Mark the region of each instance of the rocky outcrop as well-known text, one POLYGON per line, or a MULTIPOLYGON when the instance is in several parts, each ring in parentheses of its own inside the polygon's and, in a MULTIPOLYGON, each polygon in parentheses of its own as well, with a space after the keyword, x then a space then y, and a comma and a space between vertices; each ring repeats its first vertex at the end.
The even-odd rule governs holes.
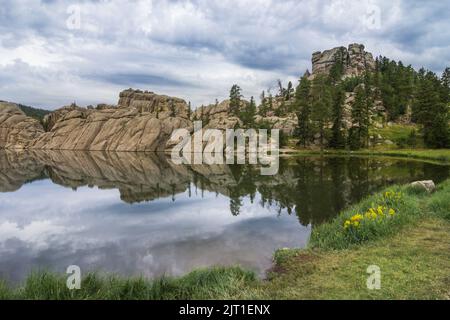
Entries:
POLYGON ((319 51, 312 54, 312 73, 309 77, 321 74, 328 74, 330 70, 336 61, 342 61, 344 68, 344 77, 357 76, 362 75, 367 70, 374 70, 375 66, 375 61, 371 53, 365 51, 364 45, 360 44, 350 44, 348 48, 342 47, 338 47, 321 52, 319 51))
POLYGON ((39 121, 25 115, 16 104, 5 102, 0 102, 0 149, 4 148, 13 149, 25 149, 29 148, 33 141, 44 133, 44 130, 39 121))
POLYGON ((158 95, 153 92, 129 89, 121 92, 119 96, 118 108, 130 108, 138 110, 141 113, 151 113, 155 115, 160 119, 165 119, 169 117, 178 117, 188 119, 188 107, 185 101, 179 98, 166 96, 167 95, 158 95))
MULTIPOLYGON (((202 120, 205 129, 217 129, 224 130, 228 128, 234 128, 238 126, 242 125, 241 121, 236 115, 232 114, 230 107, 230 100, 225 100, 220 103, 213 104, 206 106, 202 106, 196 109, 193 113, 191 117, 192 120, 202 120)), ((241 108, 243 108, 247 102, 242 100, 241 108)))
POLYGON ((95 108, 81 108, 74 104, 59 109, 44 118, 45 133, 38 121, 25 116, 19 109, 10 104, 2 104, 0 111, 0 148, 13 149, 73 150, 110 151, 165 151, 167 142, 173 131, 178 128, 191 128, 191 122, 187 116, 187 104, 181 99, 157 95, 151 92, 126 90, 121 93, 118 106, 100 105, 95 108))
POLYGON ((101 150, 118 151, 165 151, 165 145, 174 129, 190 126, 190 121, 184 118, 176 117, 168 117, 164 119, 159 119, 153 114, 147 112, 141 113, 135 108, 118 108, 101 110, 77 109, 71 110, 67 109, 60 111, 60 118, 49 132, 43 133, 39 138, 35 140, 30 148, 35 149, 66 150, 86 150, 97 151, 101 150))
MULTIPOLYGON (((223 130, 242 126, 242 121, 230 111, 230 101, 228 100, 221 101, 223 102, 197 108, 192 115, 191 120, 202 120, 205 129, 216 129, 223 130)), ((298 121, 295 113, 289 113, 284 116, 276 116, 275 114, 277 109, 280 108, 281 103, 274 97, 273 106, 273 110, 268 112, 267 116, 263 117, 258 114, 255 118, 255 122, 260 123, 264 122, 270 126, 270 128, 283 130, 288 135, 293 134, 298 121)), ((244 108, 249 102, 244 100, 242 102, 241 108, 244 108)), ((291 101, 286 101, 286 105, 290 105, 291 101)))
POLYGON ((285 116, 280 117, 272 115, 273 116, 268 116, 264 117, 260 116, 256 116, 255 120, 258 124, 264 122, 268 124, 271 129, 278 129, 282 131, 286 134, 289 135, 293 135, 296 127, 298 123, 298 121, 297 117, 295 113, 290 113, 285 116))

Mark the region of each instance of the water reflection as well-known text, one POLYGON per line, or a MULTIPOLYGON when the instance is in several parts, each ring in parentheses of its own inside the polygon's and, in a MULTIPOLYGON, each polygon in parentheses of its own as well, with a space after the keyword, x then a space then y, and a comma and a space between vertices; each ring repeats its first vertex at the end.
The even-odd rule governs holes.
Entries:
POLYGON ((421 162, 375 158, 345 158, 298 157, 281 160, 279 174, 275 176, 261 176, 258 168, 251 166, 180 166, 172 164, 164 154, 148 154, 58 151, 16 153, 2 151, 0 156, 0 276, 18 282, 33 268, 44 267, 61 272, 70 264, 80 265, 83 270, 96 269, 128 275, 141 274, 152 277, 164 274, 182 274, 194 268, 219 264, 227 265, 238 264, 255 270, 261 274, 270 266, 273 250, 282 247, 298 247, 306 244, 311 227, 333 217, 341 209, 385 185, 425 178, 440 181, 448 176, 449 167, 421 162))

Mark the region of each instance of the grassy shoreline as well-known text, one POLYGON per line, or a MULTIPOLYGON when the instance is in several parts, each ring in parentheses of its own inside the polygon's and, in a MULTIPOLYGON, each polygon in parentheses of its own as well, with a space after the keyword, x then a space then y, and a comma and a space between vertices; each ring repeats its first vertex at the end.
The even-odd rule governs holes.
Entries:
POLYGON ((363 155, 372 156, 384 156, 415 159, 435 161, 441 163, 450 163, 450 149, 366 149, 354 151, 330 149, 319 150, 297 149, 291 149, 283 154, 306 155, 316 155, 320 154, 325 155, 365 156, 363 155))
POLYGON ((89 274, 82 279, 81 290, 67 290, 66 285, 66 276, 48 272, 32 273, 22 286, 14 288, 0 281, 0 299, 450 299, 450 179, 439 185, 432 195, 404 186, 394 186, 368 197, 357 204, 345 210, 333 220, 314 229, 307 249, 290 249, 278 250, 274 255, 275 264, 267 280, 258 280, 254 273, 237 267, 219 267, 196 270, 182 277, 176 278, 168 277, 152 280, 141 278, 127 278, 89 274), (368 265, 379 265, 382 273, 382 290, 368 290, 366 286, 368 265))

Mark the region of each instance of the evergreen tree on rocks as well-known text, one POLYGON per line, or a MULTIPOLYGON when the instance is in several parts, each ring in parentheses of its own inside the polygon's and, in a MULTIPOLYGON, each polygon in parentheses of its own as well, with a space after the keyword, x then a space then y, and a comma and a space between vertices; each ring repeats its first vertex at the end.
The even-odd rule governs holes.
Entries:
POLYGON ((231 113, 235 115, 235 116, 239 116, 240 106, 241 105, 242 91, 240 87, 236 84, 234 84, 231 89, 230 92, 230 109, 231 113))

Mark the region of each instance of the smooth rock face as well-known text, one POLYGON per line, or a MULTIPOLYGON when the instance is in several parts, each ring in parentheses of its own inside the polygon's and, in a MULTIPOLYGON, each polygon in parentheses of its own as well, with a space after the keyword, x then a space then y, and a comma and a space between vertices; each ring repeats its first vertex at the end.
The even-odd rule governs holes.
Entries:
POLYGON ((436 188, 436 187, 433 181, 431 180, 424 180, 422 181, 416 181, 412 183, 411 184, 412 187, 416 188, 423 189, 429 193, 433 192, 436 188))
POLYGON ((51 131, 43 133, 33 144, 30 148, 37 149, 74 150, 87 150, 98 151, 102 150, 117 151, 165 151, 165 145, 174 129, 185 127, 189 128, 191 124, 188 119, 177 117, 168 117, 160 120, 150 113, 140 113, 136 108, 117 108, 119 109, 91 110, 90 109, 65 111, 63 116, 53 127, 51 131))
POLYGON ((191 130, 192 125, 187 116, 187 105, 183 100, 139 91, 126 90, 122 92, 118 107, 105 105, 99 105, 96 109, 90 108, 81 108, 73 104, 59 109, 45 117, 44 124, 46 133, 38 121, 25 116, 17 107, 11 104, 2 104, 0 111, 0 148, 11 149, 73 150, 84 150, 99 151, 103 150, 116 151, 165 151, 167 142, 173 131, 178 128, 187 128, 191 130))
POLYGON ((336 61, 341 60, 344 66, 344 77, 357 76, 362 75, 365 70, 374 70, 375 66, 375 62, 371 53, 364 51, 364 45, 360 44, 350 44, 348 48, 342 47, 338 47, 320 52, 321 51, 313 53, 312 58, 312 76, 319 74, 327 74, 336 61))
POLYGON ((0 102, 0 149, 4 148, 7 149, 25 149, 29 147, 35 139, 44 133, 44 130, 39 121, 25 115, 16 104, 5 102, 0 102))

